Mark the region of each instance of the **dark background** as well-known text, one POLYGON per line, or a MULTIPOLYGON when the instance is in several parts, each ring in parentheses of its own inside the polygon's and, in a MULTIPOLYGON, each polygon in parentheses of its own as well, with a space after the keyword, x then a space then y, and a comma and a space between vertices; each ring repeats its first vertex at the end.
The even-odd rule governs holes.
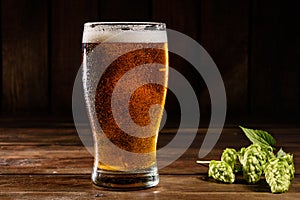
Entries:
MULTIPOLYGON (((1 72, 0 76, 1 112, 2 116, 46 116, 71 117, 71 96, 74 79, 81 62, 81 38, 84 23, 90 21, 159 21, 167 23, 167 27, 184 33, 196 40, 207 50, 217 65, 223 78, 226 89, 228 104, 228 118, 239 119, 243 118, 254 119, 278 119, 288 121, 299 122, 300 112, 300 7, 299 1, 268 0, 118 0, 1 0, 1 72)), ((187 77, 192 84, 200 101, 201 114, 204 118, 209 116, 210 102, 206 87, 200 75, 195 75, 191 66, 181 59, 171 55, 170 66, 174 67, 187 77)), ((178 113, 176 98, 169 93, 166 106, 169 113, 178 113)))

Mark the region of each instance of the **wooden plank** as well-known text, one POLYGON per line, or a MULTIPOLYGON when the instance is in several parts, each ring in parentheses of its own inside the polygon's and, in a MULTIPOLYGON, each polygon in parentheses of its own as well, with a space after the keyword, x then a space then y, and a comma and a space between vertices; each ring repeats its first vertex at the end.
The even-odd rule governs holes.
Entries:
MULTIPOLYGON (((152 20, 166 23, 168 29, 172 29, 178 31, 187 35, 195 40, 199 40, 200 26, 199 11, 200 5, 200 1, 194 0, 177 1, 167 0, 163 1, 157 0, 152 0, 152 20)), ((206 89, 205 84, 201 76, 194 67, 183 58, 173 53, 169 52, 169 66, 176 70, 186 78, 194 89, 194 90, 199 100, 200 98, 199 94, 206 89)), ((180 106, 176 97, 171 91, 168 91, 165 105, 165 109, 168 114, 167 127, 170 123, 173 124, 179 124, 181 115, 180 110, 180 106)), ((201 115, 203 116, 210 113, 208 110, 201 109, 201 115)), ((202 98, 200 103, 211 100, 202 98)), ((176 88, 176 83, 172 83, 176 88)))
MULTIPOLYGON (((0 1, 0 8, 1 12, 0 17, 0 30, 1 28, 0 35, 0 48, 1 46, 0 58, 1 62, 0 63, 0 93, 1 97, 3 96, 3 74, 2 76, 3 72, 3 68, 2 53, 3 55, 2 46, 2 39, 3 41, 2 32, 2 20, 3 22, 2 17, 2 1, 0 1)), ((0 112, 2 112, 2 103, 3 99, 1 98, 0 97, 0 112)))
MULTIPOLYGON (((48 125, 48 127, 26 127, 22 128, 8 127, 0 127, 0 142, 2 145, 5 143, 13 145, 17 144, 50 145, 52 144, 65 146, 68 145, 79 145, 81 144, 78 137, 76 129, 72 126, 63 123, 51 126, 53 125, 48 125)), ((277 141, 276 145, 278 146, 282 145, 285 146, 296 147, 300 139, 299 134, 299 128, 292 128, 288 127, 280 128, 274 128, 266 127, 262 129, 267 131, 273 135, 277 141)), ((245 136, 239 128, 224 128, 217 144, 223 145, 227 145, 233 137, 237 140, 232 141, 232 145, 245 145, 249 142, 245 136), (239 140, 239 143, 235 142, 239 140)), ((173 138, 177 131, 177 129, 163 129, 159 134, 159 142, 158 146, 160 147, 166 144, 173 138)), ((206 127, 205 128, 198 129, 198 134, 192 147, 199 147, 199 143, 204 137, 207 131, 206 127)), ((184 131, 186 136, 192 131, 189 129, 184 129, 181 131, 184 131)), ((88 135, 91 133, 87 130, 86 133, 81 132, 81 134, 88 135)), ((261 128, 261 126, 255 126, 252 128, 261 128)))
MULTIPOLYGON (((251 199, 298 199, 300 196, 300 178, 299 173, 300 165, 299 138, 299 128, 267 128, 268 131, 273 134, 277 141, 279 146, 283 146, 285 150, 294 153, 296 175, 288 192, 280 195, 271 194, 269 188, 263 179, 254 185, 247 185, 239 175, 235 184, 219 184, 212 180, 207 178, 207 167, 198 165, 194 162, 197 158, 199 147, 207 129, 200 129, 196 139, 186 153, 178 160, 171 165, 159 171, 160 175, 160 182, 158 186, 147 190, 124 192, 120 191, 116 192, 98 188, 94 188, 91 183, 90 177, 93 159, 85 149, 78 144, 68 145, 77 140, 74 136, 75 132, 73 128, 51 128, 45 129, 21 128, 17 129, 9 128, 2 128, 0 131, 0 199, 14 199, 18 198, 27 199, 89 199, 97 198, 110 199, 130 199, 134 198, 153 199, 218 199, 222 198, 231 199, 242 199, 251 197, 251 199), (10 145, 1 145, 5 141, 10 145), (41 139, 43 135, 46 139, 41 139), (14 138, 18 137, 19 141, 14 138), (57 142, 62 139, 61 143, 57 142), (41 140, 40 144, 37 140, 41 140)), ((229 146, 235 148, 247 145, 248 141, 238 128, 225 128, 216 146, 206 159, 219 159, 223 149, 229 146)), ((164 131, 160 137, 159 146, 162 146, 172 139, 176 130, 170 129, 164 131)), ((186 130, 186 134, 190 134, 190 130, 186 130)))
POLYGON ((1 1, 2 35, 2 94, 2 109, 4 113, 16 113, 20 114, 25 113, 48 113, 48 86, 47 43, 48 39, 47 26, 47 0, 35 1, 29 3, 25 0, 12 0, 10 1, 1 1))
POLYGON ((96 0, 89 1, 81 0, 77 1, 67 0, 62 1, 58 0, 53 0, 51 4, 51 57, 51 109, 53 114, 67 115, 71 117, 72 92, 74 80, 77 72, 81 64, 81 41, 84 23, 90 21, 97 21, 98 17, 98 1, 96 0))
MULTIPOLYGON (((201 29, 200 38, 201 38, 200 42, 212 57, 221 73, 225 86, 227 97, 227 115, 246 115, 248 111, 247 105, 248 106, 248 59, 248 16, 249 10, 248 1, 241 1, 237 0, 231 1, 206 0, 202 0, 200 8, 201 29)), ((202 91, 200 99, 208 99, 208 91, 202 91)), ((207 110, 210 105, 206 100, 205 104, 200 108, 207 110)))
POLYGON ((28 145, 24 146, 18 145, 20 146, 1 146, 0 170, 0 174, 91 174, 93 163, 93 158, 87 151, 83 146, 38 146, 28 145))
MULTIPOLYGON (((65 200, 73 199, 78 200, 103 199, 120 199, 120 197, 125 200, 130 200, 136 197, 148 200, 156 199, 157 200, 170 200, 168 199, 180 200, 184 199, 195 200, 204 199, 202 200, 223 199, 232 200, 241 199, 245 199, 250 198, 254 200, 265 200, 270 199, 279 200, 282 195, 267 194, 253 193, 238 193, 240 194, 234 193, 235 194, 229 193, 214 193, 216 192, 208 193, 204 192, 200 193, 185 193, 181 194, 177 193, 164 193, 157 195, 155 193, 156 191, 151 190, 152 194, 150 192, 145 195, 144 191, 142 196, 140 193, 134 194, 131 192, 119 194, 119 192, 115 192, 107 197, 103 197, 102 193, 96 192, 91 193, 78 191, 79 192, 35 192, 33 193, 27 192, 9 193, 0 195, 1 199, 8 200, 15 199, 30 200, 34 199, 65 200)), ((285 199, 299 199, 299 195, 296 193, 284 195, 285 199)))
POLYGON ((54 127, 52 128, 0 128, 0 145, 15 145, 19 144, 22 145, 57 145, 68 146, 72 145, 75 146, 79 146, 82 144, 77 134, 76 130, 73 127, 71 128, 54 127))
MULTIPOLYGON (((0 174, 4 175, 7 174, 91 174, 93 163, 93 158, 83 146, 60 146, 56 145, 50 146, 41 146, 28 145, 22 146, 18 144, 20 146, 0 146, 1 153, 0 164, 0 174)), ((167 167, 159 170, 159 174, 207 174, 208 167, 196 164, 198 150, 188 150, 188 152, 181 158, 167 167)), ((208 156, 206 159, 215 159, 219 158, 222 151, 218 149, 208 156)))
POLYGON ((193 39, 197 39, 199 31, 199 20, 198 16, 199 10, 199 1, 195 0, 177 1, 167 0, 163 1, 157 0, 152 0, 152 17, 153 21, 158 21, 165 22, 168 28, 176 30, 181 32, 193 38, 193 39))
MULTIPOLYGON (((57 174, 90 174, 92 166, 93 158, 82 145, 74 129, 72 128, 42 128, 21 128, 17 129, 9 128, 0 128, 0 174, 11 174, 15 173, 22 174, 51 174, 55 172, 57 174)), ((165 168, 159 170, 160 174, 207 174, 207 166, 197 165, 195 162, 197 159, 200 146, 206 133, 206 129, 200 129, 197 136, 189 149, 175 162, 165 168)), ((274 136, 277 141, 276 146, 278 150, 281 146, 286 151, 294 154, 294 161, 296 170, 296 174, 299 174, 300 165, 299 138, 299 129, 294 128, 290 129, 285 128, 283 129, 266 129, 274 136)), ((238 149, 242 147, 251 144, 240 130, 236 129, 224 129, 219 140, 214 148, 203 160, 220 159, 223 150, 227 147, 238 149)), ((160 134, 158 142, 158 148, 161 148, 171 140, 174 136, 175 130, 167 131, 160 134)), ((190 133, 186 130, 186 137, 190 133)))
MULTIPOLYGON (((92 169, 93 158, 84 147, 64 146, 38 146, 29 145, 20 147, 8 146, 1 146, 0 170, 0 174, 66 174, 90 174, 92 169)), ((200 165, 196 164, 197 156, 200 149, 189 149, 181 158, 165 168, 159 170, 159 174, 166 175, 175 174, 179 175, 186 174, 207 174, 208 169, 207 165, 200 165)), ((224 149, 225 148, 216 147, 210 154, 202 160, 219 160, 224 149)), ((299 152, 291 151, 295 148, 285 148, 286 151, 293 152, 296 171, 296 174, 299 174, 300 161, 299 158, 300 154, 299 152)), ((231 145, 229 146, 234 148, 237 146, 231 145)))
POLYGON ((101 21, 117 21, 115 22, 122 21, 147 21, 151 20, 151 0, 142 0, 144 1, 136 0, 101 0, 100 3, 100 17, 101 21))
POLYGON ((251 197, 251 199, 295 199, 299 198, 300 182, 300 177, 296 176, 292 183, 288 192, 280 195, 275 195, 269 192, 270 190, 265 181, 261 181, 254 185, 248 185, 239 183, 235 184, 221 184, 208 180, 205 176, 187 175, 168 175, 160 176, 160 184, 156 187, 145 190, 133 191, 111 191, 100 188, 94 188, 91 183, 89 175, 4 175, 0 175, 0 186, 1 184, 0 195, 1 199, 11 197, 15 198, 20 197, 28 199, 31 198, 40 198, 44 199, 44 197, 66 199, 92 199, 98 197, 102 199, 130 199, 134 198, 139 199, 209 199, 245 199, 251 197))
POLYGON ((254 115, 277 116, 284 116, 287 118, 295 118, 300 116, 300 97, 299 82, 300 70, 299 65, 300 47, 300 41, 299 37, 300 31, 298 25, 300 18, 300 13, 296 10, 300 6, 298 1, 292 2, 284 2, 279 0, 271 1, 263 1, 255 0, 253 3, 253 8, 251 48, 251 97, 252 105, 251 110, 254 115))
POLYGON ((74 128, 74 121, 69 117, 63 118, 65 117, 57 117, 52 115, 48 115, 42 116, 38 115, 36 116, 32 116, 25 118, 23 117, 25 116, 9 116, 11 117, 4 116, 6 117, 2 116, 0 118, 0 127, 3 128, 50 128, 57 127, 61 128, 66 127, 70 127, 74 128))

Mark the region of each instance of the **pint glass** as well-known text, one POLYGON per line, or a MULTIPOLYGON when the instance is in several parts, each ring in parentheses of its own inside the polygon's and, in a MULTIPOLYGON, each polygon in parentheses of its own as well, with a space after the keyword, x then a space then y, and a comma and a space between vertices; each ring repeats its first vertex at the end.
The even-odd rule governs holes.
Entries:
POLYGON ((94 164, 92 174, 92 181, 95 185, 115 189, 141 189, 156 186, 159 181, 156 158, 156 144, 166 96, 168 73, 168 57, 166 27, 164 23, 142 22, 132 23, 109 22, 103 23, 99 22, 85 23, 82 42, 83 56, 83 84, 86 107, 94 140, 94 164))

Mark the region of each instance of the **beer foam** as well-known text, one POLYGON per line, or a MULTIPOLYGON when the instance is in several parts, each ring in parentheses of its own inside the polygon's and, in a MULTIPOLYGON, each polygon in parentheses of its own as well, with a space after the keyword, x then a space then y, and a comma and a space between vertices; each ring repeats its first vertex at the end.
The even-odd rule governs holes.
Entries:
POLYGON ((135 43, 167 43, 167 37, 166 32, 164 27, 160 30, 153 29, 149 28, 148 30, 146 25, 136 24, 138 25, 126 25, 120 24, 112 26, 106 26, 110 24, 101 24, 93 26, 93 23, 86 23, 84 29, 83 37, 82 39, 82 43, 100 43, 104 42, 135 43))

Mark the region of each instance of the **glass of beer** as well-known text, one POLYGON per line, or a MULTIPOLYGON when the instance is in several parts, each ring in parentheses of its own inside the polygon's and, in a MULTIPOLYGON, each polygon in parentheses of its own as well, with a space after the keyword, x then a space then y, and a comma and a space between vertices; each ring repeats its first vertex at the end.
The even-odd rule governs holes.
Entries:
POLYGON ((113 189, 126 190, 150 188, 158 184, 159 178, 156 157, 156 148, 159 129, 163 113, 163 108, 166 96, 168 76, 168 56, 166 27, 164 23, 144 22, 93 22, 84 24, 82 47, 83 84, 86 107, 94 140, 94 164, 92 174, 92 181, 95 185, 113 189))

